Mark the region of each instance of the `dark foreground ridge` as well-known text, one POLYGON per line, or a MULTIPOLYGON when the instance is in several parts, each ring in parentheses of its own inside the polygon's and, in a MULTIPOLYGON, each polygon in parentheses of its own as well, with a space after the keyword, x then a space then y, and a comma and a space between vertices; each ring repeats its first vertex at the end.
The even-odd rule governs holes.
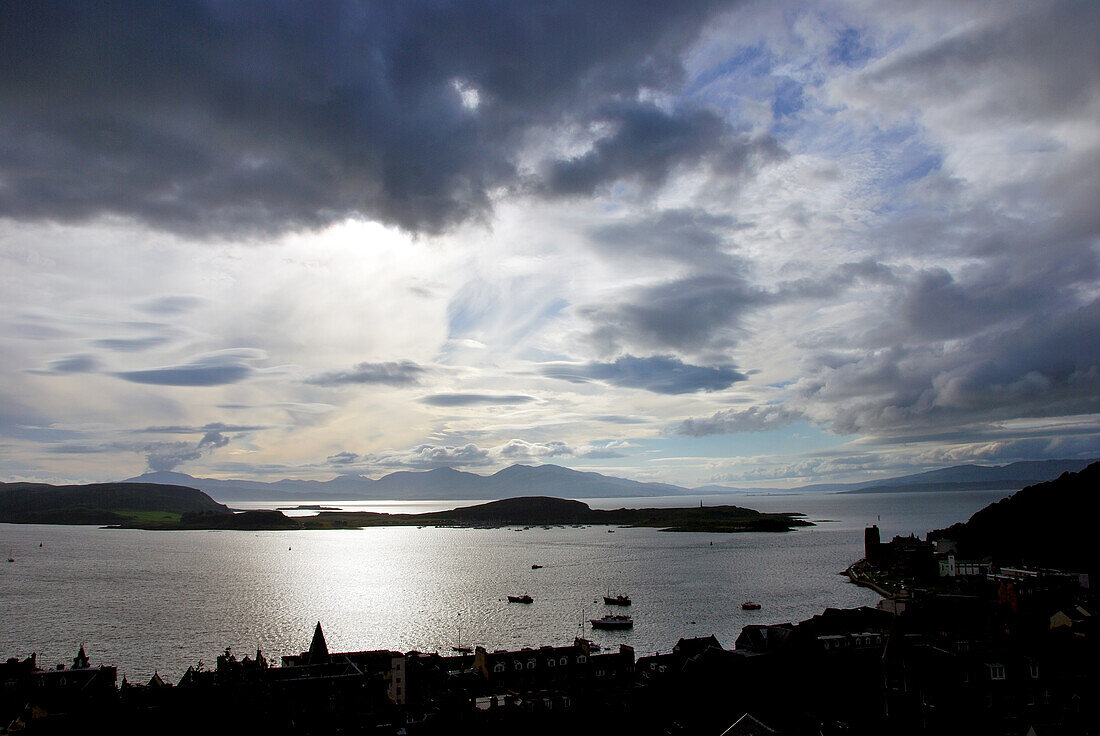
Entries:
POLYGON ((231 510, 197 489, 181 486, 153 484, 109 483, 58 486, 34 483, 0 483, 0 522, 10 523, 80 524, 136 526, 174 523, 185 514, 232 514, 231 510))

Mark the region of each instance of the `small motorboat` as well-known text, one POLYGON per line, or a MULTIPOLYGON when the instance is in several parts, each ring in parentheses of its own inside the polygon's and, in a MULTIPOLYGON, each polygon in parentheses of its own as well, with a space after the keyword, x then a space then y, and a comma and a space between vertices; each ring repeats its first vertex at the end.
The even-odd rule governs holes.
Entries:
POLYGON ((633 627, 633 619, 628 615, 607 615, 598 619, 590 619, 590 623, 593 629, 603 629, 607 630, 622 629, 629 629, 633 627))
POLYGON ((757 610, 761 609, 761 604, 750 601, 746 601, 741 604, 741 608, 744 610, 757 610))
POLYGON ((605 605, 629 606, 633 603, 628 595, 618 595, 613 597, 609 595, 605 595, 603 598, 605 605))
POLYGON ((526 594, 518 596, 511 595, 507 596, 509 603, 520 603, 529 604, 533 603, 533 598, 529 595, 526 594))
POLYGON ((532 564, 531 569, 535 570, 540 569, 544 566, 543 565, 537 564, 532 564))

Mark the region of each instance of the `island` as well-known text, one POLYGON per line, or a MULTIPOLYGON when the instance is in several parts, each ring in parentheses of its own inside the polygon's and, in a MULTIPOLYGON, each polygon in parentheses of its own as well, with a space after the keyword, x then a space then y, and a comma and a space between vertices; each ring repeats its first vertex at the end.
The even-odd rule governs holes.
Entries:
POLYGON ((119 483, 82 486, 50 486, 42 484, 0 484, 0 523, 92 524, 147 530, 282 530, 349 529, 386 526, 481 527, 568 525, 607 525, 656 528, 664 531, 733 533, 738 532, 782 532, 813 525, 797 513, 766 513, 731 505, 688 507, 599 510, 579 501, 543 496, 511 498, 443 511, 412 514, 322 510, 317 515, 290 517, 277 510, 255 510, 235 512, 200 491, 182 486, 119 483))

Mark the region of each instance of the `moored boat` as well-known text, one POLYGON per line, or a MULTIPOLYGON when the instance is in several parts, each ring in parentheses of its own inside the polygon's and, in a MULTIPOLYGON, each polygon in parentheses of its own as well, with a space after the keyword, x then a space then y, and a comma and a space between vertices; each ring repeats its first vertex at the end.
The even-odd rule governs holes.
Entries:
POLYGON ((524 595, 516 596, 511 595, 507 596, 509 602, 516 603, 520 603, 529 604, 533 602, 533 598, 529 595, 525 594, 524 595))
POLYGON ((613 597, 609 595, 605 595, 603 599, 606 605, 629 606, 632 604, 630 597, 625 595, 618 595, 613 597))
POLYGON ((761 604, 750 601, 746 601, 741 604, 741 608, 744 610, 758 610, 761 608, 761 604))
POLYGON ((590 619, 590 623, 593 629, 629 629, 633 627, 633 619, 627 615, 607 615, 598 619, 590 619))

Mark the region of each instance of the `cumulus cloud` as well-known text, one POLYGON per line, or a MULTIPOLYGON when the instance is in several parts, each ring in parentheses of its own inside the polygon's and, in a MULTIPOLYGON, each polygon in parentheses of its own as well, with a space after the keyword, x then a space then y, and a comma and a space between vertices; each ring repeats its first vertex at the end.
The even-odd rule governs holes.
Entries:
MULTIPOLYGON (((607 99, 633 100, 641 90, 673 90, 684 74, 678 57, 720 2, 648 4, 642 13, 631 2, 560 2, 551 10, 508 3, 406 2, 386 9, 344 1, 308 8, 289 3, 133 5, 76 4, 45 8, 6 3, 0 30, 0 65, 8 71, 0 82, 6 112, 0 123, 0 162, 6 186, 0 191, 0 215, 29 219, 80 219, 108 213, 134 217, 159 227, 201 233, 312 227, 356 214, 417 231, 436 231, 488 212, 492 191, 518 185, 517 152, 525 134, 562 123, 603 120, 607 99)), ((584 165, 586 186, 619 176, 661 180, 663 168, 703 155, 723 125, 712 112, 688 109, 656 124, 636 109, 618 114, 627 128, 602 145, 600 161, 584 165)))
POLYGON ((356 453, 347 451, 342 451, 326 457, 326 462, 332 465, 349 465, 357 463, 360 459, 360 455, 356 453))
POLYGON ((775 430, 804 418, 801 411, 780 406, 755 406, 745 409, 726 409, 717 411, 709 418, 690 418, 683 421, 674 429, 674 433, 695 437, 711 435, 775 430))
POLYGON ((539 369, 542 374, 549 377, 579 383, 596 380, 623 387, 644 389, 655 393, 672 394, 722 390, 737 382, 747 380, 747 376, 730 366, 705 367, 686 364, 671 355, 646 357, 624 356, 610 363, 591 362, 582 364, 560 363, 545 364, 539 369))
POLYGON ((405 451, 393 451, 370 456, 370 464, 382 467, 392 467, 426 470, 443 467, 475 467, 488 465, 493 462, 489 452, 472 443, 461 446, 448 446, 424 444, 405 451))
POLYGON ((349 384, 381 384, 395 386, 409 386, 418 384, 425 371, 423 367, 409 360, 399 362, 359 363, 349 370, 324 373, 309 379, 307 383, 330 386, 349 384))

